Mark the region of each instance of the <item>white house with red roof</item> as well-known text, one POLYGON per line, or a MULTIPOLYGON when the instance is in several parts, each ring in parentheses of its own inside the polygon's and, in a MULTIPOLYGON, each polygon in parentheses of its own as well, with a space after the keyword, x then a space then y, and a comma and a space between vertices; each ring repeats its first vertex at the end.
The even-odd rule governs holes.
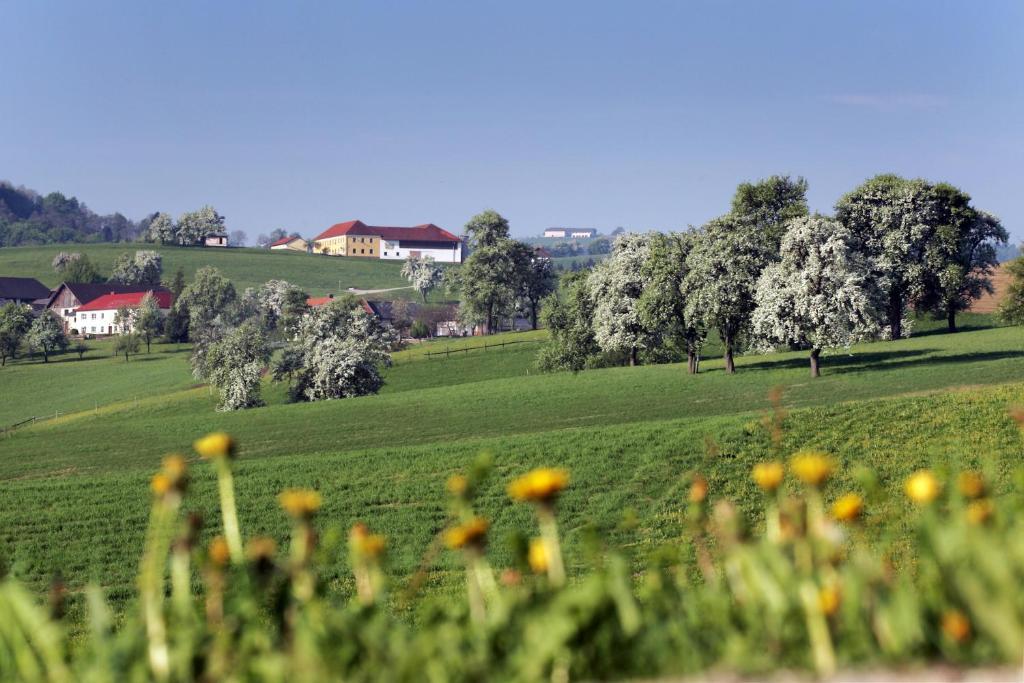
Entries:
POLYGON ((103 295, 77 308, 74 314, 74 322, 69 326, 81 334, 109 335, 122 333, 120 326, 114 323, 117 312, 122 308, 137 309, 140 305, 144 297, 151 293, 157 302, 160 311, 164 316, 168 313, 173 303, 173 293, 160 289, 146 292, 112 293, 103 295))
POLYGON ((287 250, 303 252, 307 252, 307 243, 302 237, 283 237, 270 244, 269 249, 276 250, 282 251, 287 250))
POLYGON ((404 260, 409 256, 432 257, 436 262, 453 263, 462 263, 462 242, 457 236, 433 224, 425 224, 412 227, 388 227, 367 225, 358 219, 333 225, 313 239, 313 253, 341 256, 395 260, 404 260))

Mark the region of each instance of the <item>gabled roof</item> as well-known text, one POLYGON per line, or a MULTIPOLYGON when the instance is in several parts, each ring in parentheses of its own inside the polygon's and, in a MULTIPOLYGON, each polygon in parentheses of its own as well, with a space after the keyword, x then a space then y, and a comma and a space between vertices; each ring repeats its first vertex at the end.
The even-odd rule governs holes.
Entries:
POLYGON ((316 237, 313 241, 346 235, 375 236, 388 240, 402 240, 426 242, 460 242, 459 238, 451 233, 433 224, 423 224, 412 227, 400 227, 370 226, 357 219, 333 225, 316 237))
POLYGON ((303 239, 300 237, 290 237, 286 236, 277 240, 270 245, 271 247, 285 245, 297 240, 303 239))
POLYGON ((155 292, 170 292, 166 288, 155 286, 128 285, 117 283, 69 283, 65 282, 58 286, 49 297, 51 303, 62 288, 67 288, 81 304, 87 304, 101 296, 108 294, 139 293, 144 293, 151 290, 155 292))
POLYGON ((147 291, 124 293, 112 293, 101 296, 78 308, 78 312, 105 310, 115 310, 125 307, 136 307, 141 304, 143 298, 151 291, 160 309, 169 309, 173 302, 173 294, 166 290, 147 290, 147 291))
POLYGON ((34 278, 14 277, 0 277, 0 299, 9 299, 28 300, 33 301, 39 299, 48 298, 50 295, 50 289, 34 278))
POLYGON ((315 307, 329 303, 333 301, 333 295, 328 295, 323 297, 311 297, 306 299, 306 304, 311 307, 315 307))

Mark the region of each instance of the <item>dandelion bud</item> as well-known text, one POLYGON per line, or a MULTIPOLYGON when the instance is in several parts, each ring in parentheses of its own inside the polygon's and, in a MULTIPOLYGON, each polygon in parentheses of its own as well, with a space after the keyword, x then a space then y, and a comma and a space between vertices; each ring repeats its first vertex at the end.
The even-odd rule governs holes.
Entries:
POLYGON ((553 501, 561 491, 567 487, 569 480, 568 472, 562 469, 548 468, 541 468, 534 470, 512 482, 507 489, 509 494, 514 500, 547 503, 553 501))
POLYGON ((319 510, 322 500, 318 492, 307 489, 287 489, 279 495, 279 503, 286 513, 296 520, 308 520, 319 510))
POLYGON ((214 432, 196 441, 193 446, 197 453, 204 459, 233 458, 235 451, 235 442, 227 433, 221 432, 214 432))
POLYGON ((853 493, 849 493, 839 498, 832 506, 832 517, 838 521, 845 522, 856 521, 863 512, 863 502, 860 496, 853 493))
POLYGON ((976 525, 980 525, 985 523, 992 517, 994 510, 994 505, 990 499, 979 499, 968 504, 966 511, 966 517, 969 523, 976 525))
POLYGON ((982 497, 985 492, 985 484, 984 480, 980 474, 976 472, 962 472, 958 477, 958 488, 963 496, 970 499, 976 499, 982 497))
POLYGON ((460 474, 456 474, 449 477, 446 483, 446 487, 449 493, 457 497, 463 497, 468 489, 468 478, 460 474))
POLYGON ((841 595, 839 589, 836 585, 830 585, 823 588, 819 593, 819 607, 822 613, 827 616, 832 616, 838 611, 841 601, 841 595))
POLYGON ((689 492, 689 498, 690 502, 698 504, 704 502, 707 496, 709 487, 707 480, 701 475, 697 474, 693 478, 689 492))
POLYGON ((927 470, 920 470, 907 479, 905 486, 905 492, 908 497, 917 504, 924 505, 933 501, 939 494, 941 490, 941 485, 933 474, 927 470))
POLYGON ((800 451, 791 458, 790 468, 795 476, 807 485, 817 487, 822 485, 834 471, 834 462, 826 453, 818 451, 800 451))
POLYGON ((970 621, 964 613, 958 610, 953 609, 945 612, 942 617, 941 626, 943 633, 951 640, 957 643, 962 643, 968 640, 971 635, 971 626, 970 621))
POLYGON ((756 464, 752 470, 751 475, 756 484, 765 492, 771 492, 776 490, 781 484, 784 478, 784 470, 781 463, 773 461, 756 464))
POLYGON ((210 561, 214 566, 221 567, 225 567, 230 559, 230 554, 226 539, 222 536, 218 535, 213 538, 210 543, 208 549, 208 556, 210 561))
POLYGON ((482 546, 490 524, 485 519, 477 517, 469 521, 454 527, 445 532, 444 539, 447 546, 451 549, 457 549, 469 546, 482 546))

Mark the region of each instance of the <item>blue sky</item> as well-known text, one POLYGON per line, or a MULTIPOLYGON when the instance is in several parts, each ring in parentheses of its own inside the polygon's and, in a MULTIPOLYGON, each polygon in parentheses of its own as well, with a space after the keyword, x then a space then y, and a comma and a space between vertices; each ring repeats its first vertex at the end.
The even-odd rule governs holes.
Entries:
POLYGON ((953 182, 971 193, 977 205, 997 214, 1016 238, 1024 237, 1021 161, 1024 157, 1024 2, 486 2, 102 2, 0 2, 0 177, 44 192, 54 190, 76 195, 100 213, 120 210, 135 219, 157 209, 177 214, 209 202, 227 216, 229 228, 255 234, 279 227, 313 235, 335 222, 358 217, 370 224, 399 225, 433 222, 456 232, 477 211, 493 207, 509 217, 516 235, 531 235, 551 225, 675 229, 724 213, 736 184, 778 172, 808 178, 812 208, 828 212, 840 195, 874 173, 891 172, 953 182))

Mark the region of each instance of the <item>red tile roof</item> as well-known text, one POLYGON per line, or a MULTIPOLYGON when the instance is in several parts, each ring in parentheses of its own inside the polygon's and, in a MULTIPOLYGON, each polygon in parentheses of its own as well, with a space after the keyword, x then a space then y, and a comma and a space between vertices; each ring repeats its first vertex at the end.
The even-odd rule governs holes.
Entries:
POLYGON ((270 247, 283 245, 288 243, 299 238, 289 237, 286 236, 274 242, 270 245, 270 247))
POLYGON ((433 224, 424 224, 411 227, 399 227, 369 226, 358 220, 353 220, 334 225, 313 239, 318 240, 347 235, 377 236, 387 240, 402 240, 428 242, 460 242, 459 238, 451 233, 433 224))
POLYGON ((319 306, 333 301, 333 296, 325 296, 323 297, 315 297, 307 298, 306 303, 308 306, 313 307, 319 306))
MULTIPOLYGON (((148 292, 144 291, 126 293, 114 293, 103 295, 76 309, 78 311, 115 310, 124 307, 137 307, 148 292)), ((157 290, 152 292, 160 309, 169 309, 173 302, 173 294, 165 290, 157 290)))

